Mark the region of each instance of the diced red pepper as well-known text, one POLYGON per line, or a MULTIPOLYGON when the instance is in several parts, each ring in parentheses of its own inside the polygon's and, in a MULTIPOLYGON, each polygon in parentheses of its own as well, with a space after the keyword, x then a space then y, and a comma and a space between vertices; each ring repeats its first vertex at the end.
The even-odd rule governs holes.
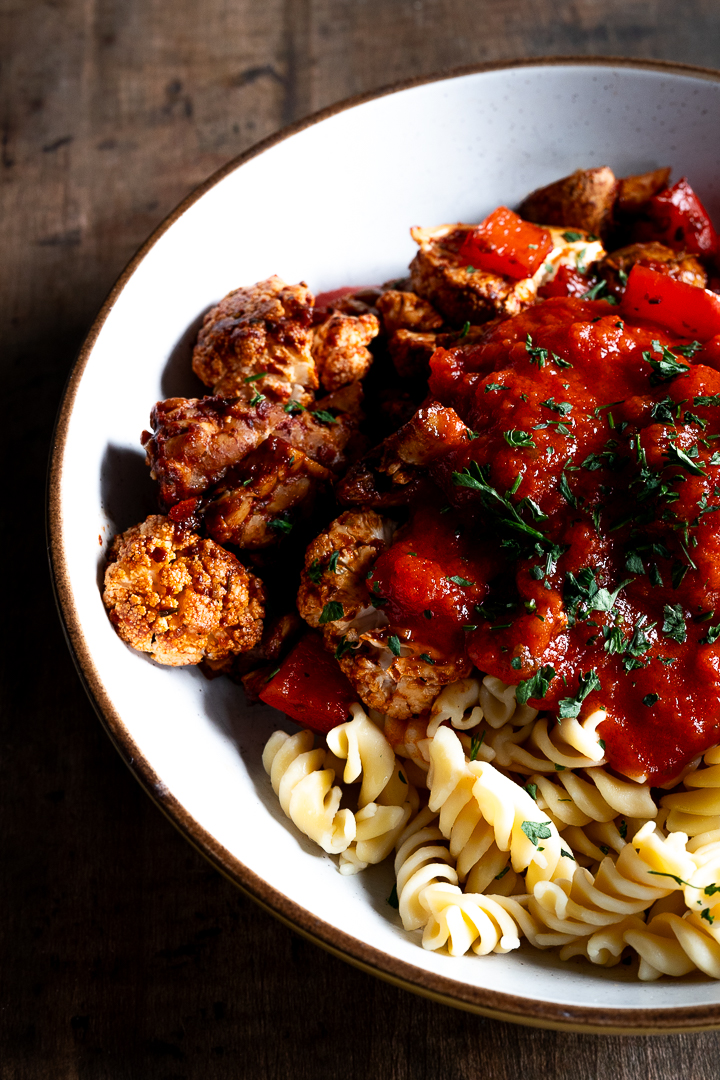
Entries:
POLYGON ((620 306, 622 313, 657 323, 680 336, 706 341, 720 333, 720 296, 708 290, 682 282, 643 266, 637 264, 632 267, 620 306))
POLYGON ((708 366, 720 371, 720 334, 718 334, 705 343, 702 348, 695 356, 695 363, 698 364, 708 366))
POLYGON ((554 278, 538 289, 538 296, 542 298, 557 297, 581 297, 589 290, 590 286, 588 278, 578 272, 575 268, 568 265, 561 265, 554 278))
POLYGON ((525 221, 508 208, 501 206, 468 234, 459 251, 459 256, 468 264, 487 271, 518 279, 530 277, 537 271, 553 246, 550 232, 539 226, 525 221))
POLYGON ((683 250, 698 255, 711 256, 717 253, 719 245, 716 231, 705 208, 684 176, 674 185, 650 198, 642 209, 649 220, 642 220, 637 223, 634 233, 637 240, 655 240, 663 242, 675 250, 683 250))
POLYGON ((348 719, 349 706, 358 700, 358 695, 332 655, 325 650, 322 639, 319 634, 309 633, 298 642, 285 659, 277 673, 258 695, 262 701, 284 713, 292 719, 316 732, 324 734, 348 719))

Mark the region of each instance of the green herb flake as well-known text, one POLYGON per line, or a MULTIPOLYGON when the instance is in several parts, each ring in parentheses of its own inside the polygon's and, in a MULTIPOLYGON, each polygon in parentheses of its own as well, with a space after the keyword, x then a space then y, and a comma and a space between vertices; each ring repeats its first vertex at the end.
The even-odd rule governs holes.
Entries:
POLYGON ((427 652, 419 654, 421 659, 432 666, 434 666, 435 662, 430 656, 427 652))
POLYGON ((586 239, 583 233, 578 232, 569 230, 562 233, 562 237, 566 242, 571 243, 582 241, 586 239))
POLYGON ((313 561, 307 571, 307 574, 312 583, 317 584, 319 583, 323 575, 323 571, 319 563, 319 561, 316 557, 313 561))
POLYGON ((478 756, 480 748, 485 738, 485 732, 483 732, 479 738, 474 734, 471 739, 470 756, 470 761, 476 760, 478 756))
POLYGON ((257 390, 249 402, 250 407, 255 406, 266 400, 265 394, 260 394, 257 390))
POLYGON ((547 693, 550 683, 556 676, 555 669, 550 665, 544 665, 530 678, 519 683, 516 688, 516 699, 518 704, 523 705, 530 699, 542 700, 547 693))
POLYGON ((508 863, 502 871, 495 876, 495 880, 500 880, 508 873, 510 869, 510 865, 508 863))
POLYGON ((516 448, 530 448, 537 449, 536 445, 533 440, 532 435, 525 431, 518 429, 511 429, 502 433, 509 446, 516 448))
POLYGON ((644 696, 642 700, 643 705, 647 707, 652 708, 656 704, 659 699, 659 695, 655 693, 651 693, 644 696))
POLYGON ((265 680, 265 684, 267 684, 280 672, 280 667, 277 667, 269 674, 265 680))
POLYGON ((252 383, 266 377, 267 373, 261 372, 263 373, 259 373, 247 376, 242 380, 246 384, 252 383))
POLYGON ((534 801, 537 801, 537 784, 529 783, 524 786, 524 789, 530 796, 534 801))
POLYGON ((461 587, 473 587, 475 583, 464 578, 460 576, 446 576, 445 580, 449 581, 461 587))
POLYGON ((560 699, 558 711, 558 720, 577 717, 580 713, 583 701, 593 692, 601 689, 601 681, 595 670, 591 669, 586 674, 580 673, 578 680, 579 686, 577 694, 572 698, 560 699))
POLYGON ((523 832, 536 848, 539 840, 551 838, 552 834, 550 826, 551 822, 522 821, 521 828, 523 832))
POLYGON ((400 657, 401 653, 401 645, 399 637, 396 635, 390 635, 387 643, 390 650, 396 657, 400 657))
POLYGON ((311 413, 311 415, 320 422, 326 424, 334 424, 338 422, 336 417, 334 417, 328 410, 316 410, 311 413))
POLYGON ((330 601, 324 605, 323 609, 318 621, 320 626, 342 619, 344 614, 343 606, 340 602, 334 601, 330 601))
POLYGON ((687 632, 684 614, 680 604, 674 605, 665 605, 663 611, 664 619, 662 628, 662 632, 674 640, 681 644, 685 642, 687 638, 687 632))
POLYGON ((276 518, 269 522, 269 527, 280 533, 288 534, 292 531, 293 523, 285 518, 276 518))

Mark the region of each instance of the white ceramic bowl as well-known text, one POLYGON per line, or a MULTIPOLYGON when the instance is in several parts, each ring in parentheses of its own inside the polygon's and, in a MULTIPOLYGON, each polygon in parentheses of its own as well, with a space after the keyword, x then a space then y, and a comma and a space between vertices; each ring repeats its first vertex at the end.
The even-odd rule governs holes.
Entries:
POLYGON ((265 739, 285 718, 266 707, 247 709, 240 689, 226 680, 207 681, 194 669, 163 669, 124 646, 108 622, 99 591, 105 547, 113 534, 142 519, 152 508, 152 490, 138 439, 156 399, 199 390, 189 370, 190 344, 202 313, 232 288, 278 273, 290 283, 304 278, 315 292, 343 285, 381 282, 404 271, 414 252, 408 227, 458 220, 478 221, 500 203, 514 205, 530 190, 578 168, 610 164, 620 176, 671 163, 675 178, 686 173, 716 221, 720 219, 717 116, 720 112, 720 74, 671 65, 625 61, 550 60, 476 69, 409 85, 326 111, 252 149, 193 194, 170 216, 130 264, 106 302, 79 356, 59 414, 48 489, 51 557, 61 612, 81 676, 113 741, 149 793, 193 843, 242 888, 291 925, 344 958, 395 982, 467 1009, 525 1023, 578 1029, 641 1032, 700 1029, 720 1024, 720 985, 701 976, 641 985, 616 968, 604 971, 524 949, 507 956, 453 958, 423 951, 416 935, 406 935, 386 900, 393 879, 387 866, 348 879, 283 817, 259 759, 265 739))

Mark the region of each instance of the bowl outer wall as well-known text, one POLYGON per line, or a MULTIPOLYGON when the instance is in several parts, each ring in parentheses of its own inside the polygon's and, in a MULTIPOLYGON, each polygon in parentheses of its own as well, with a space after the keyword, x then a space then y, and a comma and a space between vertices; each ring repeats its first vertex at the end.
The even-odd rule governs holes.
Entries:
POLYGON ((126 649, 109 627, 97 586, 108 538, 150 512, 137 436, 146 424, 149 403, 182 389, 170 385, 176 347, 192 321, 231 288, 277 272, 287 280, 307 279, 313 289, 385 280, 403 271, 413 254, 408 225, 480 219, 500 202, 515 204, 529 190, 577 167, 610 163, 619 175, 672 163, 675 176, 687 173, 716 220, 720 215, 715 128, 720 92, 719 74, 671 65, 565 60, 483 68, 400 88, 350 106, 338 106, 267 141, 218 174, 179 207, 151 238, 121 277, 92 329, 69 381, 56 429, 49 484, 50 549, 59 606, 81 676, 116 746, 151 795, 191 840, 238 884, 289 923, 342 956, 394 981, 457 1005, 529 1023, 600 1030, 684 1030, 720 1024, 720 987, 701 979, 643 985, 526 953, 503 957, 453 959, 423 952, 386 916, 387 874, 384 867, 354 879, 341 879, 331 861, 296 836, 276 805, 259 761, 261 745, 280 717, 270 709, 247 709, 238 690, 221 679, 209 684, 194 670, 165 670, 126 649))

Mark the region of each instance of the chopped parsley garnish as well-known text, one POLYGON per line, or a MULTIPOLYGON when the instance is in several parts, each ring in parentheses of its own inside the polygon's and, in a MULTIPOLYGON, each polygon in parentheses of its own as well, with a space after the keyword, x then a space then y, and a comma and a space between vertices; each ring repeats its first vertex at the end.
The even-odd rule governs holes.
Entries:
POLYGON ((702 396, 698 396, 693 399, 693 406, 720 406, 720 394, 714 394, 716 395, 702 396))
POLYGON ((247 376, 242 381, 247 384, 251 383, 266 377, 266 373, 263 372, 247 376))
POLYGON ((343 618, 344 612, 343 606, 340 602, 334 601, 330 601, 324 605, 323 609, 318 621, 320 625, 324 625, 330 622, 333 622, 343 618))
POLYGON ((550 826, 551 822, 522 821, 521 828, 523 832, 534 846, 538 847, 538 840, 551 838, 552 834, 550 826))
POLYGON ((586 239, 583 233, 570 230, 561 233, 562 237, 566 242, 571 243, 581 241, 586 239))
MULTIPOLYGON (((577 861, 574 856, 571 852, 561 848, 561 857, 565 857, 569 858, 574 861, 577 861)), ((560 801, 565 801, 564 799, 560 801)))
POLYGON ((278 517, 269 522, 269 527, 275 530, 275 531, 287 534, 291 532, 293 527, 293 523, 285 518, 278 517))
POLYGON ((524 789, 530 796, 534 801, 537 801, 537 784, 531 783, 527 783, 524 787, 524 789))
POLYGON ((445 580, 449 581, 461 587, 473 587, 475 583, 464 578, 460 576, 446 576, 445 580))
POLYGON ((328 566, 328 571, 334 574, 337 572, 337 565, 339 557, 339 551, 334 551, 330 558, 328 566))
POLYGON ((649 693, 643 697, 642 702, 644 706, 651 708, 656 704, 659 699, 659 695, 655 693, 649 693))
POLYGON ((390 635, 387 642, 389 650, 398 658, 401 654, 401 645, 399 637, 396 635, 390 635))
POLYGON ((353 652, 358 647, 358 643, 348 642, 345 635, 343 635, 340 640, 334 654, 335 659, 340 659, 349 652, 353 652))
POLYGON ((662 628, 662 632, 682 645, 687 640, 687 632, 685 619, 682 608, 680 604, 674 605, 665 605, 663 611, 664 619, 662 628))
POLYGON ((704 638, 700 639, 700 643, 714 644, 720 637, 720 624, 716 625, 718 626, 710 627, 709 626, 707 635, 704 638))
POLYGON ((487 467, 479 466, 474 460, 462 473, 456 472, 452 474, 453 483, 457 486, 469 489, 478 494, 485 509, 492 513, 506 529, 530 538, 544 545, 550 544, 544 534, 526 523, 521 517, 517 507, 511 502, 508 496, 503 496, 489 483, 487 467))
POLYGON ((537 448, 534 442, 531 434, 519 429, 512 429, 503 432, 503 436, 510 447, 529 448, 537 448))
POLYGON ((681 375, 687 375, 690 369, 687 364, 681 363, 670 349, 666 346, 660 346, 659 341, 652 341, 653 351, 661 354, 660 358, 655 357, 651 351, 647 350, 642 353, 642 357, 651 367, 653 372, 650 378, 650 384, 654 386, 681 375))
POLYGON ((483 732, 479 738, 475 734, 471 738, 470 761, 476 760, 481 746, 485 737, 485 732, 483 732))
POLYGON ((422 660, 429 664, 434 666, 435 662, 427 652, 419 654, 421 660, 422 660))
POLYGON ((714 923, 715 917, 711 913, 709 908, 705 908, 700 912, 700 917, 705 920, 710 924, 714 923))
POLYGON ((548 349, 538 346, 533 345, 531 334, 527 334, 525 345, 531 364, 536 363, 541 370, 550 359, 558 366, 562 368, 568 368, 572 366, 569 362, 563 359, 553 352, 549 352, 548 349))
POLYGON ((547 693, 550 683, 556 676, 555 669, 550 665, 543 665, 532 677, 517 684, 516 691, 516 699, 518 704, 523 705, 531 698, 539 700, 543 699, 547 693))
POLYGON ((252 398, 250 399, 249 404, 251 406, 255 406, 266 400, 266 396, 256 391, 252 398))
POLYGON ((306 407, 296 400, 290 399, 284 407, 284 411, 289 414, 292 414, 298 412, 306 411, 306 407))
POLYGON ((579 688, 575 697, 562 699, 559 703, 558 716, 559 720, 578 717, 583 702, 591 692, 601 689, 601 683, 599 677, 595 671, 592 669, 585 674, 579 673, 579 688))
POLYGON ((510 865, 508 863, 502 871, 495 876, 495 880, 500 880, 508 873, 510 869, 510 865))
POLYGON ((337 418, 332 415, 328 410, 316 410, 311 413, 311 415, 320 422, 326 424, 333 424, 337 423, 337 418))
POLYGON ((309 579, 315 584, 319 583, 323 574, 323 570, 320 566, 319 561, 316 557, 313 561, 307 572, 309 579))
POLYGON ((551 397, 539 403, 541 407, 545 407, 557 413, 562 416, 566 416, 571 412, 573 407, 571 403, 567 402, 555 402, 553 397, 551 397))
MULTIPOLYGON (((705 470, 693 461, 691 455, 670 442, 667 450, 664 455, 668 460, 671 465, 678 465, 693 475, 706 475, 705 470)), ((690 448, 695 450, 695 457, 698 452, 697 446, 690 448)))
POLYGON ((266 686, 279 672, 281 667, 277 667, 266 677, 265 682, 266 686))
POLYGON ((485 386, 485 393, 496 390, 504 390, 508 388, 504 384, 496 383, 490 383, 485 386))

